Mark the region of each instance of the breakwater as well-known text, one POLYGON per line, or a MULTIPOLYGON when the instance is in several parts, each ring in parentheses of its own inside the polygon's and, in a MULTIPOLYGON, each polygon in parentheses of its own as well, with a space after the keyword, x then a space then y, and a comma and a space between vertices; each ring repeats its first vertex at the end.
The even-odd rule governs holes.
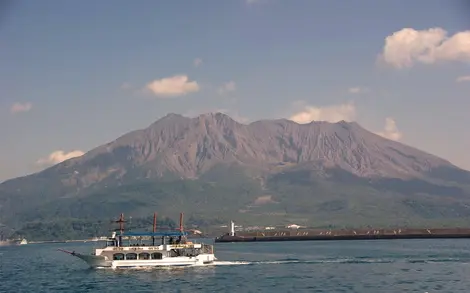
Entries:
POLYGON ((291 229, 281 230, 261 231, 229 233, 215 238, 215 242, 223 243, 224 242, 249 242, 272 241, 311 241, 344 240, 368 240, 391 239, 422 239, 445 238, 470 238, 470 228, 438 228, 434 229, 418 228, 398 228, 396 229, 339 229, 335 230, 323 229, 291 229))

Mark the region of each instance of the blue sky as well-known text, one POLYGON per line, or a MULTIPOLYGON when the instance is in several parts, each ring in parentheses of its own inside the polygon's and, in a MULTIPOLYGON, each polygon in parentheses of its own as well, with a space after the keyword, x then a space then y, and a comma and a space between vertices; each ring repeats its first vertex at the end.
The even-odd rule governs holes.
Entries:
POLYGON ((192 115, 220 110, 243 122, 269 118, 292 118, 302 123, 312 119, 333 121, 341 119, 358 121, 366 129, 445 158, 463 168, 470 169, 470 137, 468 127, 470 123, 470 6, 463 1, 426 0, 368 1, 252 0, 93 1, 25 0, 12 2, 0 16, 0 180, 35 172, 66 157, 79 154, 114 139, 128 131, 145 127, 170 112, 192 115))

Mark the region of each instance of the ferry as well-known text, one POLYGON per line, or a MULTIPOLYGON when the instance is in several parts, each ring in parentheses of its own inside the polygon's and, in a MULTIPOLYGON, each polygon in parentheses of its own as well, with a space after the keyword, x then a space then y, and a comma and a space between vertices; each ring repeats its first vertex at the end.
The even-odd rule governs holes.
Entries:
POLYGON ((188 241, 187 237, 188 233, 183 230, 183 215, 181 212, 180 217, 180 226, 178 230, 172 231, 156 231, 156 214, 154 214, 154 221, 153 232, 124 232, 124 225, 125 222, 123 213, 116 222, 120 224, 119 231, 114 231, 111 236, 107 239, 104 247, 97 249, 91 254, 85 254, 59 249, 61 251, 67 253, 84 261, 92 268, 127 268, 148 267, 171 266, 185 266, 204 265, 213 263, 216 259, 213 245, 188 241))

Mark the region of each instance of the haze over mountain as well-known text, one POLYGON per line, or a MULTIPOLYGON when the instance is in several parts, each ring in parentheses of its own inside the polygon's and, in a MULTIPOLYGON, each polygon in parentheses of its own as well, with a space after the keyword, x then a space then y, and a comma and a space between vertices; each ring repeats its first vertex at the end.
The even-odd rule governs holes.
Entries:
POLYGON ((344 219, 370 219, 371 213, 383 223, 398 217, 398 221, 430 217, 433 212, 433 218, 456 218, 470 216, 470 192, 470 172, 458 168, 447 161, 398 142, 386 139, 363 128, 359 124, 343 122, 333 123, 316 121, 306 124, 299 124, 285 119, 256 121, 247 125, 239 123, 223 113, 210 113, 191 118, 171 113, 146 128, 128 133, 79 157, 72 158, 38 173, 6 181, 0 185, 0 220, 15 227, 38 218, 54 220, 65 218, 109 217, 122 210, 132 213, 146 212, 158 207, 166 212, 188 209, 201 217, 211 217, 226 220, 225 216, 240 217, 239 213, 260 217, 272 216, 293 219, 347 224, 344 219), (218 188, 212 199, 206 198, 210 188, 218 188), (165 189, 171 184, 172 193, 165 189), (188 188, 175 187, 190 184, 188 188), (335 218, 335 212, 342 217, 335 218))

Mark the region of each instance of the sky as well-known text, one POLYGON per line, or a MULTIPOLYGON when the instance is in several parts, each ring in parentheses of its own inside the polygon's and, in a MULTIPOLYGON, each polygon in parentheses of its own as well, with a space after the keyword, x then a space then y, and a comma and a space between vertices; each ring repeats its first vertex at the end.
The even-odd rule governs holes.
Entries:
POLYGON ((264 119, 288 118, 302 124, 313 120, 338 121, 356 121, 370 131, 447 159, 461 168, 470 169, 470 5, 466 0, 326 1, 298 0, 177 0, 101 1, 20 0, 2 1, 0 19, 0 181, 36 172, 68 158, 78 156, 129 131, 146 127, 170 112, 193 117, 203 113, 220 111, 243 123, 264 119))

